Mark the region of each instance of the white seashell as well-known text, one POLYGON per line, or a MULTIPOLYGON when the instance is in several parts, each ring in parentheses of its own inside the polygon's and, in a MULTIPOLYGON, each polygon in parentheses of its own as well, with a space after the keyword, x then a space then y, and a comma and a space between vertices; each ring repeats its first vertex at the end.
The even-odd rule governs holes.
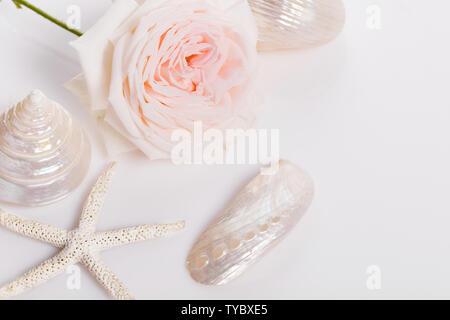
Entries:
POLYGON ((0 201, 28 206, 32 206, 48 204, 61 199, 66 196, 81 183, 87 173, 91 158, 90 145, 86 135, 82 129, 60 105, 47 98, 39 90, 34 90, 28 97, 11 108, 0 116, 0 201))
POLYGON ((308 174, 288 161, 282 159, 279 164, 279 169, 275 175, 260 175, 253 179, 236 197, 221 216, 216 219, 199 238, 189 253, 186 264, 193 279, 202 284, 209 285, 221 285, 229 282, 241 274, 278 243, 297 223, 306 212, 312 201, 314 190, 313 182, 308 174))
POLYGON ((342 0, 248 0, 255 16, 259 31, 259 51, 265 51, 314 47, 328 42, 335 38, 341 31, 345 22, 345 9, 342 0))

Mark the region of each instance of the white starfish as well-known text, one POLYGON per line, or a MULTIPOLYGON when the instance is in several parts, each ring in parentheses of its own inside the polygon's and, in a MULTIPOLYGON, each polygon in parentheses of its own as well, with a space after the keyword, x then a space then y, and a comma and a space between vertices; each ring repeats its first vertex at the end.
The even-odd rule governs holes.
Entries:
POLYGON ((83 264, 108 291, 114 299, 132 299, 131 295, 121 282, 102 261, 98 253, 102 250, 141 241, 165 236, 173 232, 183 229, 185 225, 184 221, 172 224, 154 225, 146 225, 105 232, 95 232, 95 225, 112 178, 115 163, 111 163, 103 174, 99 177, 90 194, 83 209, 78 228, 70 231, 28 220, 6 213, 0 209, 0 226, 4 227, 27 237, 43 241, 62 249, 58 254, 32 269, 19 278, 0 289, 0 299, 17 295, 40 285, 63 272, 70 266, 77 263, 83 264))

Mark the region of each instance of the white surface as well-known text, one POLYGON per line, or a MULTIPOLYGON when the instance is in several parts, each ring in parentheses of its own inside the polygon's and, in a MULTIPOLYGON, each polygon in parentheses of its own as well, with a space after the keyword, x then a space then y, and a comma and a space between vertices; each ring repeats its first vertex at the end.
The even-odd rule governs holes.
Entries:
MULTIPOLYGON (((142 155, 135 153, 120 157, 117 175, 99 223, 100 229, 155 222, 169 222, 184 218, 188 221, 187 230, 175 236, 109 251, 103 255, 106 262, 137 298, 146 299, 386 298, 450 298, 450 237, 448 230, 450 223, 450 143, 450 100, 449 96, 450 54, 449 1, 389 0, 346 0, 348 19, 342 36, 327 46, 309 51, 271 54, 263 57, 263 76, 267 94, 257 127, 281 129, 281 155, 306 168, 315 178, 317 194, 311 210, 287 239, 242 277, 227 286, 210 288, 199 285, 191 280, 184 266, 184 260, 192 244, 211 218, 221 211, 234 194, 258 171, 252 166, 176 166, 168 162, 149 163, 142 155), (366 288, 366 268, 376 264, 382 269, 381 290, 371 291, 366 288), (374 4, 381 8, 382 28, 376 31, 366 27, 367 7, 374 4)), ((67 43, 75 37, 26 10, 17 11, 10 1, 5 0, 0 3, 0 110, 4 110, 34 88, 39 88, 66 107, 84 123, 93 143, 94 156, 89 176, 78 190, 65 200, 52 206, 36 209, 2 206, 9 212, 66 228, 73 228, 90 186, 108 161, 93 121, 80 103, 61 85, 80 71, 74 51, 67 43)), ((55 253, 56 249, 0 229, 0 283, 4 284, 55 253)), ((104 299, 107 295, 83 269, 81 290, 67 290, 68 275, 64 274, 18 298, 33 299, 104 299)), ((108 7, 110 1, 66 1, 34 0, 37 5, 63 17, 68 4, 75 3, 82 8, 82 29, 87 30, 108 7)))

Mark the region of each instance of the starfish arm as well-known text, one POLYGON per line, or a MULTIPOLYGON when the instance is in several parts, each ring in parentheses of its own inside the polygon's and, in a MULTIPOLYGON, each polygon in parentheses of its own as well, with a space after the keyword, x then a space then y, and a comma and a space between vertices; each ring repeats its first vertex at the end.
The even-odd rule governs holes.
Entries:
POLYGON ((19 278, 8 284, 0 288, 0 299, 3 299, 18 295, 26 291, 34 288, 62 273, 68 266, 77 262, 75 257, 71 255, 69 250, 65 249, 58 254, 32 269, 19 278))
POLYGON ((97 180, 88 197, 84 206, 80 221, 80 229, 94 230, 100 212, 106 197, 106 194, 111 184, 114 172, 115 162, 112 162, 97 180))
POLYGON ((67 242, 68 237, 68 233, 66 230, 55 227, 50 225, 44 224, 29 220, 24 219, 17 216, 6 213, 0 209, 0 225, 7 229, 30 238, 38 240, 49 243, 57 247, 61 248, 65 246, 67 242))
POLYGON ((112 298, 119 300, 135 300, 130 294, 128 290, 117 277, 109 268, 100 258, 97 254, 89 254, 84 256, 83 256, 81 261, 86 267, 95 277, 100 284, 106 289, 112 298))
POLYGON ((141 241, 157 238, 164 237, 170 234, 183 229, 185 226, 185 221, 169 224, 145 225, 104 232, 100 232, 96 234, 97 242, 101 250, 125 245, 141 241))

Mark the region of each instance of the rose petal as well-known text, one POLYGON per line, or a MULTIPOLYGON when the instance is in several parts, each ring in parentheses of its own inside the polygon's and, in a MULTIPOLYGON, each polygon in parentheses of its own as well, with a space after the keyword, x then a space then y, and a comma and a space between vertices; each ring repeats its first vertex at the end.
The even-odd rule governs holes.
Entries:
POLYGON ((141 134, 139 130, 137 129, 135 124, 130 113, 131 113, 130 107, 128 103, 125 99, 123 93, 123 82, 124 76, 123 68, 120 57, 123 55, 124 47, 126 43, 128 36, 128 34, 117 43, 114 47, 114 56, 118 56, 120 58, 114 59, 115 63, 113 66, 111 74, 111 81, 109 95, 108 99, 115 113, 120 120, 130 136, 139 137, 141 134))
POLYGON ((111 68, 112 54, 113 47, 109 41, 109 37, 119 26, 124 20, 128 16, 137 8, 138 4, 133 0, 116 0, 103 17, 81 37, 70 44, 77 50, 84 73, 90 96, 90 103, 92 110, 105 110, 108 106, 108 100, 111 68))
MULTIPOLYGON (((111 146, 119 146, 115 143, 121 140, 118 138, 126 139, 135 146, 135 149, 138 148, 146 154, 151 160, 168 159, 169 157, 170 148, 168 146, 161 137, 157 135, 153 135, 154 140, 155 144, 149 144, 147 140, 143 138, 139 138, 131 136, 129 134, 123 127, 121 122, 113 112, 108 112, 105 118, 105 122, 114 132, 116 135, 115 137, 112 133, 106 137, 109 141, 113 140, 111 146), (160 141, 158 148, 158 141, 160 141)), ((118 151, 121 149, 117 148, 111 151, 118 151)), ((127 145, 122 145, 125 147, 127 145)))
POLYGON ((79 100, 82 103, 86 106, 91 113, 93 113, 90 102, 90 96, 85 77, 83 73, 81 73, 70 80, 64 84, 64 87, 73 93, 79 100))

